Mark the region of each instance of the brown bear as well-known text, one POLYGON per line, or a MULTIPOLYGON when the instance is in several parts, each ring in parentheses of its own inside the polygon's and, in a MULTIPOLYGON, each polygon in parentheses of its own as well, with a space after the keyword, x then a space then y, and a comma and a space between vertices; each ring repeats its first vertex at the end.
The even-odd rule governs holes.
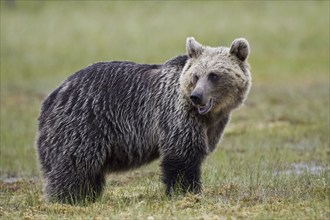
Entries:
POLYGON ((249 54, 249 43, 243 38, 234 40, 230 48, 222 47, 214 48, 200 45, 194 38, 188 38, 186 44, 187 54, 176 57, 162 64, 156 65, 138 64, 131 62, 100 62, 89 66, 73 74, 48 96, 42 105, 39 121, 39 129, 37 141, 38 156, 45 181, 45 192, 47 200, 65 203, 74 203, 94 200, 101 194, 105 181, 105 173, 123 171, 141 166, 160 157, 163 181, 166 186, 166 194, 171 194, 175 188, 192 192, 201 192, 201 165, 205 157, 214 150, 221 137, 230 117, 231 111, 241 105, 247 97, 251 83, 251 77, 247 58, 249 54))

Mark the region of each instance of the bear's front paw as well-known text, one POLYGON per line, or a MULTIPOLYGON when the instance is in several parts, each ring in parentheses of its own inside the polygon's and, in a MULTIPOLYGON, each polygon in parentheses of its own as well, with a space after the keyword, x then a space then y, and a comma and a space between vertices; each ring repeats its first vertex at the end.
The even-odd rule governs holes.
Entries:
POLYGON ((194 182, 190 182, 186 184, 183 184, 183 189, 186 193, 187 192, 198 194, 201 193, 202 189, 201 183, 198 181, 192 181, 194 182))
POLYGON ((166 186, 166 195, 171 197, 173 195, 177 193, 189 193, 200 194, 202 190, 202 187, 200 182, 198 181, 189 182, 189 181, 180 179, 182 180, 178 180, 175 184, 170 184, 166 186))

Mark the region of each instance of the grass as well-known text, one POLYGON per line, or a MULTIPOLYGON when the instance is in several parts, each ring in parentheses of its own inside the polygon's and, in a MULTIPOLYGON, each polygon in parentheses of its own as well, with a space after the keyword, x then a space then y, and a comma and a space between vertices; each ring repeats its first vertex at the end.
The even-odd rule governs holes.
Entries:
POLYGON ((17 1, 14 8, 9 7, 2 0, 1 5, 1 153, 0 164, 0 219, 58 219, 62 218, 105 219, 196 219, 243 218, 266 219, 280 218, 303 219, 330 219, 329 108, 329 1, 305 2, 80 2, 31 2, 17 1), (104 195, 96 203, 85 206, 70 206, 45 203, 42 196, 42 184, 36 159, 34 143, 36 132, 36 121, 42 99, 72 73, 96 61, 113 60, 130 60, 143 63, 161 63, 174 56, 185 52, 185 40, 186 36, 193 36, 202 43, 214 46, 223 45, 229 46, 233 39, 246 36, 253 50, 250 59, 253 77, 253 86, 246 105, 235 113, 218 148, 205 162, 203 168, 204 191, 202 195, 177 195, 172 198, 165 197, 157 162, 126 173, 109 175, 104 195))

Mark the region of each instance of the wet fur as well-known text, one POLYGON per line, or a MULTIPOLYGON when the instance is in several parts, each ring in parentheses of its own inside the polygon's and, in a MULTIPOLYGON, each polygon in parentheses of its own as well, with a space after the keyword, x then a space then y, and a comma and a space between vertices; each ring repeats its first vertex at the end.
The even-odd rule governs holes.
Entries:
MULTIPOLYGON (((172 193, 177 184, 184 191, 200 192, 201 188, 200 176, 201 172, 201 165, 206 155, 214 150, 230 117, 230 111, 244 101, 248 88, 242 97, 237 98, 236 93, 232 96, 233 100, 224 102, 218 101, 214 111, 204 116, 199 115, 189 99, 189 95, 194 85, 190 83, 191 71, 193 67, 227 69, 232 76, 237 71, 240 73, 246 70, 245 64, 236 60, 243 68, 236 65, 232 66, 213 60, 213 56, 206 56, 201 59, 185 55, 176 57, 161 65, 152 65, 138 64, 131 62, 104 62, 94 64, 77 72, 69 78, 46 98, 42 105, 39 121, 39 129, 37 141, 38 156, 45 181, 45 192, 47 200, 65 203, 75 203, 87 200, 92 202, 101 195, 105 180, 105 173, 123 171, 141 166, 160 157, 163 180, 168 194, 172 193)), ((240 79, 230 78, 235 81, 240 79)))

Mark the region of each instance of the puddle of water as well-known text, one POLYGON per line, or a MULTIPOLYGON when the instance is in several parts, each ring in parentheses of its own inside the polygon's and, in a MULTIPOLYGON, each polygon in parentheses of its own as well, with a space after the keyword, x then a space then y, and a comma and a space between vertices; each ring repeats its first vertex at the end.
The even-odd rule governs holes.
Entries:
POLYGON ((40 179, 39 177, 35 176, 36 177, 31 177, 27 178, 15 176, 10 177, 6 176, 0 176, 0 182, 7 184, 10 184, 23 181, 34 181, 40 179))
POLYGON ((10 178, 2 179, 1 179, 3 183, 8 183, 6 184, 14 183, 20 181, 24 180, 23 179, 19 177, 8 177, 10 178))
POLYGON ((279 171, 278 171, 273 174, 285 174, 289 175, 293 174, 300 175, 305 173, 316 174, 314 175, 319 175, 323 172, 327 172, 326 171, 330 172, 330 167, 324 167, 317 165, 314 163, 309 164, 302 162, 300 163, 294 163, 290 166, 293 168, 287 170, 279 171))

